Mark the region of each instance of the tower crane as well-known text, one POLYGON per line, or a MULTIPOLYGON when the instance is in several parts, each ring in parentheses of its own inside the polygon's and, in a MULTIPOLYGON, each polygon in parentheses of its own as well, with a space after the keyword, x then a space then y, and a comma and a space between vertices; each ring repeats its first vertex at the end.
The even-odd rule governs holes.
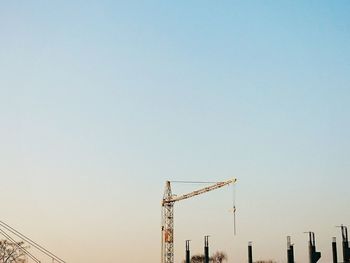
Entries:
MULTIPOLYGON (((214 184, 200 189, 189 193, 178 196, 172 194, 171 185, 171 181, 166 181, 164 195, 161 203, 162 207, 161 238, 161 263, 174 263, 174 203, 183 200, 218 189, 224 186, 235 183, 238 180, 234 178, 226 181, 218 182, 214 184)), ((233 209, 235 210, 235 206, 233 209)))

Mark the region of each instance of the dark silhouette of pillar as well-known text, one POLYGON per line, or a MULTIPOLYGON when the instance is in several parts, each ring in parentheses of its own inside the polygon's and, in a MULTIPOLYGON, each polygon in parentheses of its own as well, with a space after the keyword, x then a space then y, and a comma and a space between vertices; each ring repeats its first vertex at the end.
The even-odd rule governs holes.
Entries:
POLYGON ((190 263, 190 247, 189 246, 190 240, 186 240, 186 263, 190 263))
POLYGON ((333 263, 338 263, 337 254, 337 250, 336 237, 333 237, 332 242, 332 251, 333 259, 333 263))
POLYGON ((205 236, 204 239, 204 249, 205 261, 204 261, 205 263, 209 263, 209 243, 208 239, 209 241, 209 236, 205 236))
POLYGON ((349 263, 350 261, 350 251, 348 238, 348 234, 347 227, 342 225, 341 224, 342 239, 343 257, 343 262, 345 263, 349 263))
POLYGON ((248 263, 253 263, 252 247, 252 242, 249 242, 248 245, 248 263))
POLYGON ((312 263, 316 263, 321 257, 321 252, 317 252, 316 249, 315 240, 315 236, 314 232, 308 232, 309 234, 309 262, 312 263))
POLYGON ((294 246, 295 245, 291 244, 291 237, 289 236, 287 236, 287 262, 290 263, 294 263, 294 246))

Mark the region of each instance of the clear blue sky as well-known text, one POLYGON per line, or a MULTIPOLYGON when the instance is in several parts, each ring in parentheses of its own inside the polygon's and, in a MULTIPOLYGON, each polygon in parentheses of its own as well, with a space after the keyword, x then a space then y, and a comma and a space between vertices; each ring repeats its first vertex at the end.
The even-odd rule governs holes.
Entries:
MULTIPOLYGON (((302 232, 314 229, 319 247, 324 255, 320 262, 329 262, 331 258, 331 236, 341 237, 334 226, 341 223, 350 225, 349 195, 350 153, 350 1, 58 1, 1 1, 0 7, 0 127, 1 219, 26 233, 70 262, 158 262, 160 251, 160 201, 165 180, 170 179, 217 181, 237 176, 238 235, 232 238, 232 216, 226 212, 231 206, 231 191, 223 190, 176 204, 176 262, 183 258, 184 239, 192 239, 193 252, 200 252, 204 234, 211 234, 212 250, 220 249, 228 253, 230 262, 245 262, 247 241, 254 241, 255 259, 272 259, 286 263, 285 237, 290 234, 296 245, 296 260, 307 261, 307 238, 302 232)), ((179 186, 173 190, 178 193, 192 190, 179 186)))

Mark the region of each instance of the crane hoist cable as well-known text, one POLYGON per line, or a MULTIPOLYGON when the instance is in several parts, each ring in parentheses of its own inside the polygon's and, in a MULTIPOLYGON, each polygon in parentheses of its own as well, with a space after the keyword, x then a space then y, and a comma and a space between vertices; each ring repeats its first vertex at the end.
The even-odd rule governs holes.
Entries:
POLYGON ((233 234, 236 235, 236 187, 234 183, 232 189, 233 194, 232 198, 234 199, 232 199, 233 203, 232 205, 233 207, 232 206, 233 218, 233 234))

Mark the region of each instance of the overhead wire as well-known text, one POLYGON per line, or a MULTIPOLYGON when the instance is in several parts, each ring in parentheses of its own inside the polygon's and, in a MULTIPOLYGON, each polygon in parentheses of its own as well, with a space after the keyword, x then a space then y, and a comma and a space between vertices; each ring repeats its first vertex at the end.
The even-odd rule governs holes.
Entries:
POLYGON ((4 231, 1 229, 0 228, 0 233, 7 239, 9 240, 22 251, 32 259, 36 262, 39 263, 41 263, 39 259, 38 259, 23 247, 22 247, 9 235, 4 231))
POLYGON ((17 236, 23 239, 29 243, 34 247, 49 257, 61 263, 66 263, 65 261, 37 243, 31 239, 15 229, 10 226, 4 222, 0 221, 0 226, 2 226, 8 230, 8 231, 17 236))

